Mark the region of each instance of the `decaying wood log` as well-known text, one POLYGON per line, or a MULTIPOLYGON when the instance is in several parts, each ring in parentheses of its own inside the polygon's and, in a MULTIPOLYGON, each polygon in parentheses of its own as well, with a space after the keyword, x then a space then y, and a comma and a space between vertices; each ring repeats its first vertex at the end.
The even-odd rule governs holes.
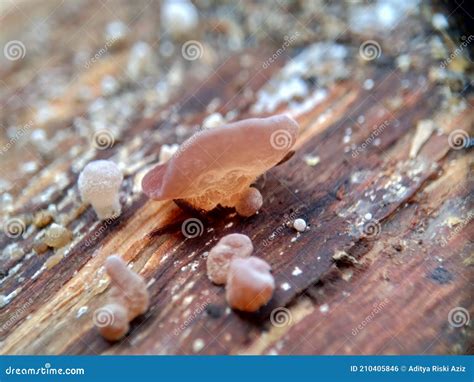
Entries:
MULTIPOLYGON (((2 135, 1 175, 3 231, 0 235, 1 256, 0 345, 2 354, 356 354, 473 353, 473 333, 468 314, 472 314, 473 208, 472 150, 453 144, 454 138, 472 135, 474 116, 465 56, 461 54, 440 67, 439 51, 451 52, 455 43, 444 33, 434 30, 415 10, 395 24, 391 33, 376 34, 376 59, 364 57, 360 49, 374 34, 340 26, 360 5, 332 6, 322 10, 306 9, 297 2, 291 6, 259 4, 269 15, 268 24, 240 31, 246 38, 239 53, 231 52, 205 33, 230 38, 237 24, 230 18, 221 19, 200 3, 203 21, 196 38, 202 39, 203 56, 197 62, 183 60, 179 43, 171 57, 160 53, 157 67, 134 83, 125 72, 132 42, 144 39, 157 49, 163 41, 154 38, 159 2, 114 3, 115 16, 101 13, 99 3, 91 2, 79 10, 70 5, 54 11, 46 24, 57 25, 50 38, 55 44, 48 58, 33 48, 28 36, 18 35, 25 40, 27 58, 1 68, 0 124, 13 130, 2 135), (302 126, 293 156, 258 179, 256 185, 265 199, 259 215, 243 219, 230 209, 218 208, 206 214, 178 207, 174 202, 148 201, 139 188, 142 177, 157 161, 162 144, 181 143, 197 131, 207 116, 217 111, 229 121, 289 111, 302 126), (227 307, 224 288, 211 284, 206 275, 205 254, 225 233, 242 232, 253 240, 256 255, 271 263, 277 286, 271 302, 255 314, 242 314, 227 307), (150 311, 132 322, 130 334, 114 345, 101 338, 93 324, 93 312, 107 301, 108 280, 102 265, 110 254, 119 254, 147 280, 151 298, 150 311), (81 204, 75 184, 80 171, 90 160, 107 158, 118 162, 126 176, 121 194, 122 214, 118 219, 99 222, 91 207, 81 204), (132 27, 126 40, 86 67, 73 63, 73 42, 91 56, 103 46, 102 29, 116 17, 128 20, 132 27), (73 241, 62 249, 37 250, 47 227, 35 226, 35 214, 48 208, 54 220, 73 231, 73 241), (413 158, 409 149, 417 137, 417 124, 427 119, 436 127, 413 158), (79 23, 91 22, 86 32, 94 42, 80 44, 79 28, 64 20, 73 11, 79 23), (106 75, 120 82, 117 92, 104 95, 100 83, 106 75), (198 219, 199 231, 195 237, 183 236, 183 224, 190 218, 198 219), (310 229, 298 234, 289 223, 303 217, 310 229), (278 15, 289 23, 277 33, 270 20, 278 15), (304 92, 295 91, 293 81, 304 83, 304 92), (165 100, 159 99, 166 84, 170 88, 165 100), (58 37, 59 30, 72 36, 65 40, 58 37), (38 140, 40 128, 50 138, 38 140), (281 54, 281 41, 291 40, 281 54), (420 47, 414 36, 428 41, 420 47), (316 26, 323 30, 315 37, 316 26)), ((16 21, 28 25, 17 9, 4 16, 13 40, 16 21)), ((256 5, 235 7, 230 13, 249 19, 256 5)), ((50 5, 34 3, 36 14, 51 14, 50 5)))

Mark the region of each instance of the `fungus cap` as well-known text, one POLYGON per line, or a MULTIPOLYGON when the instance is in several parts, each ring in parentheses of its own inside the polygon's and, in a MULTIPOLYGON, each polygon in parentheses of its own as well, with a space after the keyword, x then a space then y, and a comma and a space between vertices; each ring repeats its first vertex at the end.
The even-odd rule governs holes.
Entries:
POLYGON ((225 207, 234 207, 241 198, 241 194, 245 191, 256 178, 280 162, 290 151, 296 141, 298 130, 298 123, 288 115, 278 115, 273 117, 248 119, 213 129, 207 129, 196 134, 183 143, 180 150, 166 163, 155 167, 146 174, 142 182, 143 191, 149 197, 156 200, 183 199, 195 207, 206 210, 210 210, 219 204, 225 207))

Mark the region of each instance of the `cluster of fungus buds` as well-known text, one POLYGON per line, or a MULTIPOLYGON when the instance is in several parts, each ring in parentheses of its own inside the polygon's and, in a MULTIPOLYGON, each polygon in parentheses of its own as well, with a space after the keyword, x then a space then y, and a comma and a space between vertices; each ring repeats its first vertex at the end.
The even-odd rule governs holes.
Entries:
POLYGON ((105 269, 111 280, 110 300, 108 304, 97 310, 102 313, 107 318, 103 320, 96 319, 96 325, 101 335, 109 341, 117 341, 127 334, 129 330, 129 323, 138 316, 145 313, 148 309, 149 305, 149 296, 144 279, 127 267, 127 265, 119 256, 113 255, 108 257, 105 263, 105 269))
POLYGON ((219 241, 210 251, 207 260, 207 271, 209 279, 216 284, 226 284, 226 297, 227 301, 232 308, 248 312, 255 312, 261 307, 269 302, 272 297, 275 286, 274 278, 271 273, 271 268, 269 264, 262 259, 252 256, 253 246, 249 237, 245 235, 235 233, 223 237, 219 241))
POLYGON ((207 258, 207 274, 210 280, 214 283, 220 285, 226 284, 227 276, 230 263, 233 257, 245 258, 250 256, 253 251, 253 246, 249 237, 242 234, 235 233, 224 236, 210 251, 207 258))
POLYGON ((123 176, 122 172, 114 162, 106 160, 98 160, 88 163, 81 173, 78 180, 78 186, 81 197, 84 203, 90 203, 95 211, 100 220, 104 220, 114 218, 119 216, 121 212, 121 207, 119 197, 119 191, 123 180, 123 176))
POLYGON ((273 117, 248 119, 211 129, 206 129, 194 135, 181 146, 185 149, 179 150, 179 155, 173 155, 166 163, 156 166, 145 175, 142 182, 143 191, 150 198, 156 200, 179 200, 199 210, 208 211, 218 206, 235 208, 241 216, 250 216, 256 213, 263 203, 262 196, 258 190, 250 186, 260 175, 288 158, 297 136, 299 127, 296 121, 288 115, 278 115, 273 117))

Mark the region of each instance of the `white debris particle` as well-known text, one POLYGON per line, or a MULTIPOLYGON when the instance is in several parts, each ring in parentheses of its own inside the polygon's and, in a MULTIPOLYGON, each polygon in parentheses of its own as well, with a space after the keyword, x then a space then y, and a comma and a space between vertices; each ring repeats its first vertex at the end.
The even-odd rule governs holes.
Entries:
POLYGON ((293 277, 294 276, 297 276, 303 273, 301 269, 300 269, 297 265, 292 272, 293 277))
POLYGON ((23 172, 27 174, 31 174, 37 171, 39 167, 36 161, 29 161, 25 163, 21 166, 22 172, 23 172))
POLYGON ((399 69, 403 72, 407 72, 410 68, 411 63, 411 59, 409 55, 405 54, 402 54, 396 58, 396 64, 399 69))
POLYGON ((76 318, 80 318, 83 315, 88 311, 88 307, 87 306, 83 306, 79 308, 76 315, 76 318))
POLYGON ((105 32, 105 39, 114 43, 123 41, 126 37, 128 30, 127 26, 122 22, 119 20, 117 20, 107 24, 105 32))
POLYGON ((199 266, 199 262, 200 261, 197 260, 193 261, 190 265, 190 267, 191 271, 195 272, 199 266))
POLYGON ((309 155, 305 155, 304 158, 305 163, 309 166, 313 167, 320 163, 320 157, 318 156, 309 155))
POLYGON ((319 309, 322 314, 323 312, 323 314, 328 312, 329 310, 329 306, 328 304, 325 304, 321 305, 319 309))
POLYGON ((371 90, 374 86, 374 81, 371 79, 366 79, 363 84, 363 88, 366 90, 371 90))
POLYGON ((162 2, 161 11, 161 24, 166 32, 170 34, 173 38, 178 39, 190 34, 197 28, 199 21, 199 14, 197 8, 188 0, 175 1, 173 0, 167 0, 162 2))
POLYGON ((164 163, 168 161, 178 150, 180 145, 176 144, 169 145, 167 144, 163 144, 160 150, 159 161, 160 163, 164 163))
POLYGON ((205 344, 204 340, 203 340, 199 338, 193 342, 193 346, 192 346, 194 354, 199 352, 204 348, 205 344))
POLYGON ((306 229, 307 225, 305 220, 300 218, 297 218, 293 223, 293 228, 299 232, 304 232, 306 229))
POLYGON ((120 88, 120 84, 113 76, 107 75, 102 79, 101 84, 101 91, 103 96, 108 96, 112 95, 117 92, 120 88))
POLYGON ((184 306, 187 306, 188 305, 193 301, 194 297, 193 295, 189 295, 191 296, 186 296, 183 301, 184 306))
POLYGON ((226 121, 220 113, 213 113, 206 117, 203 122, 203 128, 206 129, 210 129, 214 128, 219 127, 225 124, 226 121))
POLYGON ((289 290, 290 288, 291 290, 291 287, 289 283, 285 282, 286 283, 281 284, 280 288, 281 286, 281 290, 282 289, 285 291, 289 290))
POLYGON ((137 81, 143 76, 151 72, 156 66, 154 60, 154 55, 153 51, 151 47, 147 42, 139 41, 133 45, 130 51, 126 69, 127 74, 131 77, 132 80, 137 81))
POLYGON ((442 14, 441 13, 437 13, 433 15, 432 19, 432 23, 433 27, 439 30, 446 29, 449 25, 447 18, 442 14))
POLYGON ((372 218, 372 214, 369 212, 365 214, 364 217, 366 220, 370 220, 372 218))
POLYGON ((429 138, 430 138, 434 131, 435 126, 433 120, 420 120, 417 125, 416 130, 411 146, 409 154, 410 158, 415 158, 422 147, 429 138))
POLYGON ((233 224, 235 223, 231 222, 227 224, 226 223, 225 228, 229 228, 233 226, 233 224))

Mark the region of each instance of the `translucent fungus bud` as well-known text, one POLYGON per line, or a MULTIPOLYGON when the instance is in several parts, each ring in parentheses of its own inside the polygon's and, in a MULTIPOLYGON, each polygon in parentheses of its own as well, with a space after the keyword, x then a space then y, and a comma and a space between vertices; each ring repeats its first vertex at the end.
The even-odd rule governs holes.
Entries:
POLYGON ((224 284, 226 283, 228 271, 231 260, 235 257, 244 258, 250 256, 253 250, 253 246, 249 237, 242 234, 235 233, 227 235, 220 239, 218 243, 210 250, 207 260, 207 274, 209 279, 216 284, 224 284))
POLYGON ((147 311, 149 306, 149 296, 144 279, 127 267, 126 263, 118 256, 114 255, 108 257, 105 264, 105 268, 107 273, 111 279, 110 303, 100 308, 96 312, 95 323, 103 337, 109 340, 117 340, 123 337, 129 331, 129 324, 133 319, 147 311))
POLYGON ((227 301, 232 308, 248 312, 255 312, 262 306, 268 303, 272 296, 275 286, 274 279, 271 273, 271 268, 269 264, 263 260, 253 256, 246 258, 234 258, 230 264, 226 288, 226 297, 227 301))
POLYGON ((240 216, 247 217, 251 216, 257 213, 261 207, 263 203, 263 199, 261 194, 258 189, 253 187, 249 187, 248 189, 241 193, 241 197, 237 203, 236 202, 235 208, 237 212, 240 216))
POLYGON ((78 181, 78 186, 83 202, 91 204, 95 211, 99 219, 103 220, 113 218, 119 216, 121 212, 121 207, 119 199, 119 190, 123 180, 123 176, 121 171, 115 163, 107 160, 98 160, 89 163, 83 170, 80 175, 78 181))
POLYGON ((72 232, 68 229, 60 225, 53 223, 47 230, 44 237, 44 243, 50 247, 55 248, 60 248, 64 246, 72 240, 72 232))

